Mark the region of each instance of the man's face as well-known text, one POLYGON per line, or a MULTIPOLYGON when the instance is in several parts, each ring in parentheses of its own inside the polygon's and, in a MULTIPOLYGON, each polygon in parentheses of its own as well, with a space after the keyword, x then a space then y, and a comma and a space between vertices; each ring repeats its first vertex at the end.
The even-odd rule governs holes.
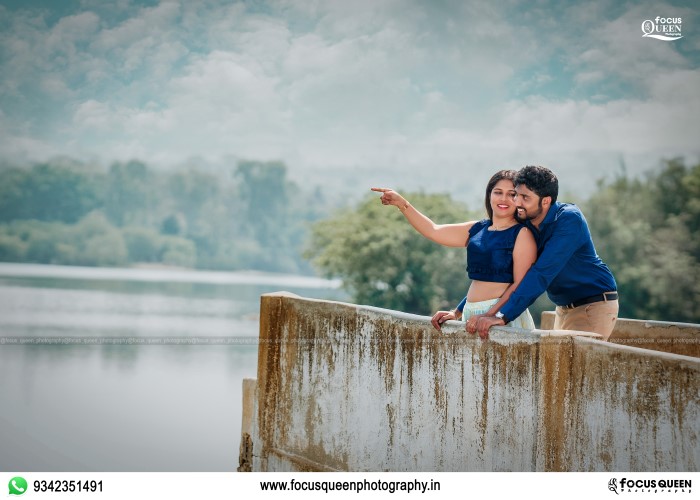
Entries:
POLYGON ((543 212, 542 199, 537 194, 530 190, 524 185, 519 185, 515 187, 516 193, 516 218, 521 221, 537 219, 543 212))

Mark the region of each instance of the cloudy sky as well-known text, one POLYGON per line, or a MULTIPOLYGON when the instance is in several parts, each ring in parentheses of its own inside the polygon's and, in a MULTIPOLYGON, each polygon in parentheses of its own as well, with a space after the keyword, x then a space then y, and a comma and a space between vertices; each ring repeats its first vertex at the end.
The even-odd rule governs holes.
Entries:
POLYGON ((262 1, 4 0, 0 2, 0 161, 37 161, 60 155, 106 163, 137 158, 166 169, 191 159, 208 165, 229 164, 233 158, 283 159, 296 179, 349 179, 359 175, 368 182, 415 188, 460 190, 483 184, 493 170, 532 164, 548 165, 571 187, 595 186, 595 178, 619 172, 622 160, 632 173, 658 167, 660 158, 682 156, 697 162, 700 150, 700 9, 691 2, 547 1, 533 2, 478 0, 280 0, 262 1), (671 42, 642 37, 641 22, 658 17, 682 17, 682 39, 671 42))

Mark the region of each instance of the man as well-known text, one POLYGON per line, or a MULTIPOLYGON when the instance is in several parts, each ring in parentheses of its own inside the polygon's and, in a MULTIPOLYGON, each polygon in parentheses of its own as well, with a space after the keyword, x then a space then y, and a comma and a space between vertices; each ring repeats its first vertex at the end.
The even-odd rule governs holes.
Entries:
POLYGON ((572 204, 557 202, 558 190, 558 179, 549 169, 537 166, 526 166, 518 172, 515 180, 517 216, 531 229, 537 242, 538 258, 508 300, 498 312, 492 311, 467 323, 467 331, 474 333, 478 331, 481 337, 485 338, 491 326, 507 324, 511 318, 516 318, 546 290, 549 297, 557 306, 554 329, 586 331, 600 333, 606 341, 612 332, 617 318, 619 306, 615 280, 610 270, 596 253, 587 223, 580 209, 572 204))

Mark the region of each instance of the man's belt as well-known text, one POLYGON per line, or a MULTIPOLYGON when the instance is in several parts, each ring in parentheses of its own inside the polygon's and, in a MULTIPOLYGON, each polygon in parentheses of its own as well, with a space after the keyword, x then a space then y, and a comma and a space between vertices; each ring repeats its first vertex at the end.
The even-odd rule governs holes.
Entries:
POLYGON ((611 292, 607 292, 600 294, 584 298, 566 305, 561 306, 568 309, 572 309, 584 305, 604 301, 610 301, 618 299, 618 293, 615 291, 611 292))

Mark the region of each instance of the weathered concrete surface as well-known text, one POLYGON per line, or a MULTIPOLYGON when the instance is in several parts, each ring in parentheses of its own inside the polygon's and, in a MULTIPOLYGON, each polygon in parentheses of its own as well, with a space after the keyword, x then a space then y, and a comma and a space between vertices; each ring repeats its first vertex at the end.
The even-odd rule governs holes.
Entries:
POLYGON ((562 470, 697 471, 700 464, 700 447, 698 441, 700 434, 700 359, 579 338, 575 338, 569 383, 572 388, 563 421, 565 425, 565 440, 562 444, 562 470))
POLYGON ((446 324, 442 333, 433 330, 428 318, 367 307, 306 299, 283 293, 262 296, 257 386, 252 380, 244 388, 244 405, 254 418, 243 418, 240 470, 268 471, 325 470, 356 471, 392 471, 695 470, 700 462, 698 442, 698 396, 700 360, 600 342, 590 333, 578 338, 569 332, 524 331, 505 328, 493 328, 488 342, 464 333, 459 323, 446 324))
POLYGON ((241 441, 239 449, 239 463, 238 472, 251 472, 253 469, 253 442, 252 437, 255 426, 254 422, 256 407, 256 398, 257 384, 255 379, 244 379, 242 383, 242 410, 241 441))
MULTIPOLYGON (((696 324, 630 319, 619 318, 609 339, 611 343, 636 347, 696 357, 700 357, 700 325, 696 324)), ((554 311, 544 311, 541 317, 541 330, 552 330, 554 323, 555 315, 554 311)))

